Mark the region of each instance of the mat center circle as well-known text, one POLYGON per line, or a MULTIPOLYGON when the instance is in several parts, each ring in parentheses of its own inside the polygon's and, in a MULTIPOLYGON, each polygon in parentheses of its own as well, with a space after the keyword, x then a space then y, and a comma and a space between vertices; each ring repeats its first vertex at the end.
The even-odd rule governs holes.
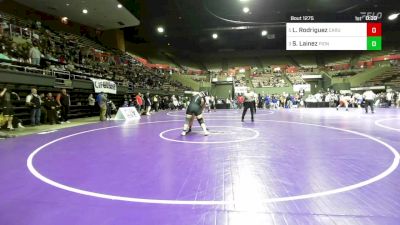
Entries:
POLYGON ((234 143, 248 141, 259 137, 259 133, 257 130, 250 128, 230 126, 210 126, 208 127, 210 134, 206 137, 201 127, 193 127, 191 132, 185 136, 181 136, 182 128, 175 128, 162 131, 159 135, 163 140, 175 142, 197 144, 217 144, 234 143))

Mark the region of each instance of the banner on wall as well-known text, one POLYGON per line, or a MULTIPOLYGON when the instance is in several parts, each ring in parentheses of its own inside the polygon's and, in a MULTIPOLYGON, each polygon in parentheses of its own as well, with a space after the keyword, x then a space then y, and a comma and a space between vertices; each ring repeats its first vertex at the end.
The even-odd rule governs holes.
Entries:
POLYGON ((233 88, 235 89, 235 94, 243 94, 247 93, 248 87, 246 86, 240 86, 242 87, 237 87, 233 88))
POLYGON ((307 92, 310 92, 311 90, 311 85, 309 84, 300 84, 296 85, 293 85, 293 91, 295 92, 299 92, 297 91, 303 90, 307 92))
POLYGON ((99 93, 104 92, 102 93, 116 94, 117 92, 117 85, 114 83, 116 82, 100 79, 91 78, 92 81, 94 85, 95 93, 99 93))

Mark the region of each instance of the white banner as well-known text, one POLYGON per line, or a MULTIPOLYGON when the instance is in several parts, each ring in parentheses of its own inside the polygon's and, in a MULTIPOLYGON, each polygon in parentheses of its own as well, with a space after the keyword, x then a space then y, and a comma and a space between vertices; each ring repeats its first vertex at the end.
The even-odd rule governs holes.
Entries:
POLYGON ((101 79, 89 78, 93 81, 95 92, 96 93, 101 93, 101 92, 105 93, 116 94, 117 92, 117 85, 112 81, 105 80, 101 79))
POLYGON ((120 107, 114 119, 117 120, 128 120, 126 121, 132 120, 136 120, 140 119, 140 115, 137 111, 135 107, 120 107))
POLYGON ((305 79, 321 79, 322 77, 322 75, 309 75, 306 74, 302 75, 302 78, 305 79))
POLYGON ((248 87, 246 86, 240 86, 242 87, 237 87, 233 88, 235 89, 235 94, 242 94, 247 93, 248 87))
POLYGON ((311 85, 309 84, 299 84, 297 85, 293 85, 293 91, 297 92, 301 90, 303 90, 307 92, 310 92, 311 90, 311 85))

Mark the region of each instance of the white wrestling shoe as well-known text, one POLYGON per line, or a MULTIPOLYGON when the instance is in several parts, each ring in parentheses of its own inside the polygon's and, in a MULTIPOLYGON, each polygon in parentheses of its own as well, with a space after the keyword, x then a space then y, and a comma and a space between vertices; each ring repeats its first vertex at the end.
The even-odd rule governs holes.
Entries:
POLYGON ((207 129, 204 133, 205 136, 208 136, 210 133, 207 129))
POLYGON ((182 131, 181 136, 186 136, 187 132, 186 131, 182 131))

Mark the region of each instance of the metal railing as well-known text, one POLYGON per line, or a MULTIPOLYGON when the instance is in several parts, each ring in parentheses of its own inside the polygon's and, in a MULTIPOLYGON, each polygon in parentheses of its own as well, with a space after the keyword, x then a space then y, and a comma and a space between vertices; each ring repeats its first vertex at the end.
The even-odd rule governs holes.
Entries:
MULTIPOLYGON (((90 80, 90 78, 99 78, 104 77, 100 74, 82 73, 83 75, 74 74, 69 71, 59 70, 52 69, 52 70, 41 69, 39 68, 26 66, 22 66, 9 63, 0 63, 0 68, 4 68, 8 69, 15 70, 22 72, 31 73, 44 76, 59 78, 67 80, 90 80)), ((134 86, 132 82, 126 81, 114 81, 117 85, 125 87, 128 87, 128 90, 133 90, 134 86)))

